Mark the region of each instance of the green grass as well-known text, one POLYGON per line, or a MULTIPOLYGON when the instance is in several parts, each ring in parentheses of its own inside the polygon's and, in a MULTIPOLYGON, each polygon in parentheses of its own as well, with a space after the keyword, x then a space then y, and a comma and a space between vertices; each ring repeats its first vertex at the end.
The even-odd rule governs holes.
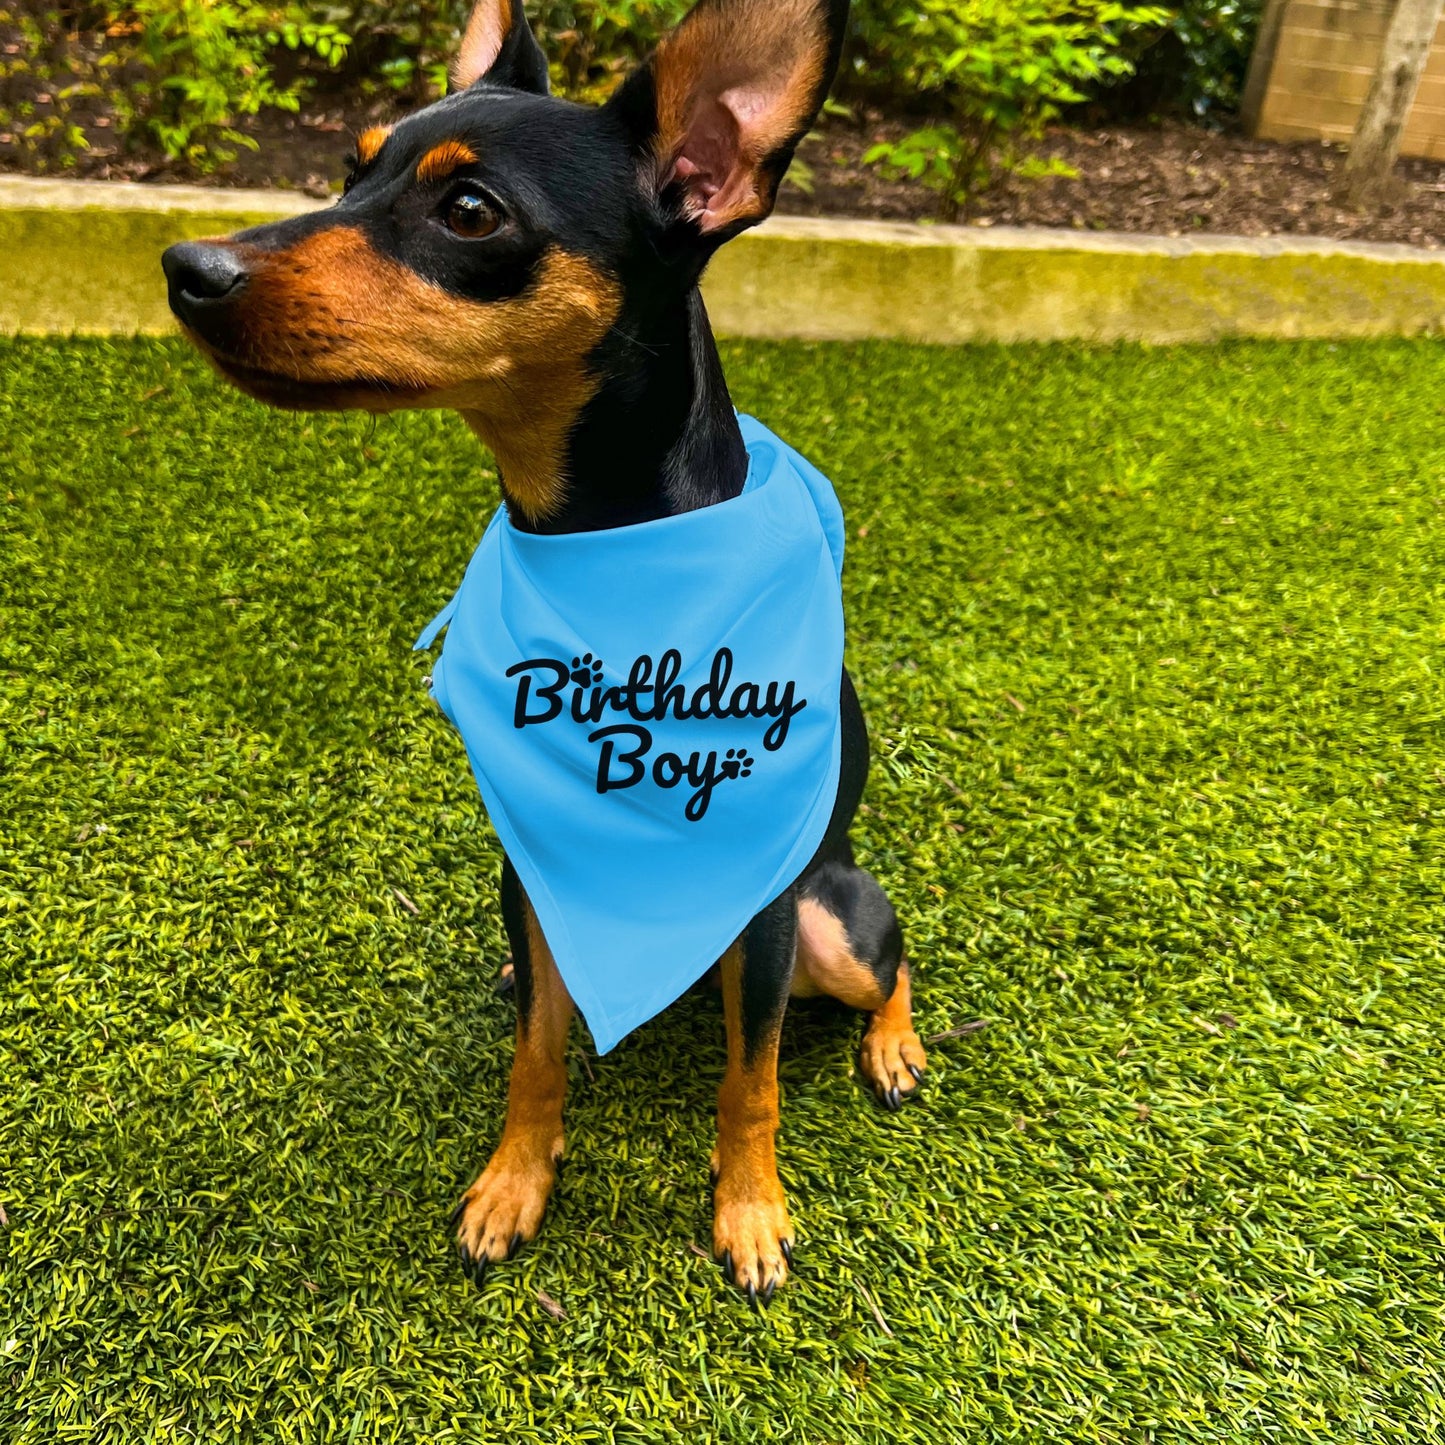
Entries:
POLYGON ((689 1246, 710 1238, 706 1165, 723 1040, 717 998, 693 993, 602 1061, 573 1033, 568 1170, 539 1241, 475 1293, 455 1269, 444 1219, 497 1137, 511 1047, 510 1005, 491 991, 503 947, 494 887, 499 858, 454 738, 425 695, 410 640, 457 580, 496 491, 471 438, 454 418, 286 418, 231 395, 174 344, 0 343, 0 820, 0 1442, 807 1442, 1421 1442, 1445 1439, 1445 971, 1442 881, 1445 355, 1436 343, 1141 349, 728 346, 735 395, 835 477, 850 520, 851 657, 881 754, 859 829, 861 850, 904 914, 926 1036, 981 1018, 988 1026, 935 1043, 926 1102, 893 1118, 870 1104, 850 1071, 857 1021, 827 1007, 795 1008, 784 1032, 782 1162, 800 1242, 797 1278, 756 1318, 689 1246))

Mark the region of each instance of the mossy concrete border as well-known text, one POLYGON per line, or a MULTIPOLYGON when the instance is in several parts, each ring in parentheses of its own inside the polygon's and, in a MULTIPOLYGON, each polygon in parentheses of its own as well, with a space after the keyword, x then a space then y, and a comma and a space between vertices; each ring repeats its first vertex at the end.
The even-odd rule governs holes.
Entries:
MULTIPOLYGON (((704 290, 716 329, 723 334, 827 340, 890 337, 929 342, 1128 339, 1159 343, 1208 340, 1234 335, 1286 338, 1391 335, 1445 330, 1445 255, 1399 246, 1276 238, 1163 238, 1019 228, 976 228, 778 217, 723 250, 708 273, 704 290)), ((0 333, 124 334, 172 329, 157 259, 166 245, 310 210, 324 203, 286 193, 0 178, 0 245, 5 283, 0 288, 0 333)))

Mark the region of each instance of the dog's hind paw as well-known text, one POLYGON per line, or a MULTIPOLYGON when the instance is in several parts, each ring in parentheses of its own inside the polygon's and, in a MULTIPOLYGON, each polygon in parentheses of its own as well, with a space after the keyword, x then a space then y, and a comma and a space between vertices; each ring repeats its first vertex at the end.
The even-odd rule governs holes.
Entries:
POLYGON ((460 1199, 450 1220, 456 1228, 458 1258, 465 1275, 480 1287, 491 1263, 511 1258, 523 1244, 537 1236, 557 1172, 557 1162, 549 1157, 499 1149, 483 1172, 460 1199))
POLYGON ((921 1042, 911 1026, 898 1027, 889 1020, 875 1016, 867 1028, 859 1052, 859 1068, 868 1085, 884 1108, 896 1110, 916 1095, 927 1066, 927 1055, 921 1042))

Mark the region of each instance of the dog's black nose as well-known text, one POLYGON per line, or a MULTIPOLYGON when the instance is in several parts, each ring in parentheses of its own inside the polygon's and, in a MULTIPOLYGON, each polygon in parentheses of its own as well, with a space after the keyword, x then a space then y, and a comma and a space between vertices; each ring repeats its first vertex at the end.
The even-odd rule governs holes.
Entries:
POLYGON ((186 242, 171 246, 162 255, 162 266, 167 279, 170 307, 182 321, 194 325, 199 313, 230 296, 246 281, 248 273, 244 263, 233 247, 205 242, 186 242))
POLYGON ((179 291, 197 299, 212 300, 222 298, 246 277, 246 269, 234 248, 203 242, 187 242, 171 246, 162 255, 162 266, 173 293, 179 291))

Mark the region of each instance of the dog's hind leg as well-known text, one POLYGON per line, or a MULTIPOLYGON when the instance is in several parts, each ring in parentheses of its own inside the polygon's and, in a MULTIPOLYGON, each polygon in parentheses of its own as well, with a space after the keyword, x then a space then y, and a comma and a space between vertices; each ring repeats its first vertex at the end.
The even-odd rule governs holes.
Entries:
POLYGON ((462 1197, 454 1214, 459 1256, 465 1271, 479 1285, 490 1262, 508 1257, 537 1234, 563 1151, 562 1112, 566 1086, 565 1049, 573 1005, 513 867, 506 861, 502 879, 502 906, 514 961, 518 1017, 506 1119, 500 1143, 484 1171, 462 1197))
POLYGON ((827 994, 870 1014, 859 1054, 860 1070, 878 1100, 894 1110, 916 1091, 927 1065, 926 1053, 912 1025, 910 977, 897 916, 881 887, 871 875, 849 862, 834 860, 819 865, 804 881, 799 890, 798 962, 792 988, 796 996, 827 994))
POLYGON ((720 962, 727 1037, 727 1067, 719 1095, 717 1144, 711 1161, 714 1180, 714 1251, 728 1279, 748 1294, 750 1303, 767 1302, 786 1275, 791 1256, 792 1232, 783 1191, 776 1170, 775 1139, 779 1124, 777 1068, 780 1028, 788 996, 796 943, 796 901, 791 889, 758 915, 720 962))

